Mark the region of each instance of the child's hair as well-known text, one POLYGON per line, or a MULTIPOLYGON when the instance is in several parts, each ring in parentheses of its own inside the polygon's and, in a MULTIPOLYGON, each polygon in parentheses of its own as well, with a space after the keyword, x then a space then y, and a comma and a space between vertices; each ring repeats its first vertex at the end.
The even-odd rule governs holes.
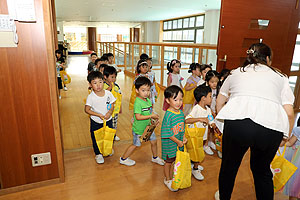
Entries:
POLYGON ((100 59, 102 61, 108 61, 108 57, 107 54, 103 54, 100 59))
POLYGON ((99 68, 99 71, 101 68, 105 68, 103 69, 110 67, 106 64, 101 64, 99 68))
POLYGON ((151 87, 151 83, 150 79, 146 78, 148 77, 140 76, 142 77, 138 77, 135 81, 135 88, 138 90, 141 86, 146 85, 150 87, 151 87))
POLYGON ((101 61, 98 57, 95 61, 95 65, 99 64, 97 63, 101 61))
POLYGON ((97 56, 97 54, 95 53, 91 53, 90 57, 91 56, 92 58, 93 55, 97 56))
POLYGON ((115 56, 111 53, 107 53, 107 55, 106 53, 107 57, 112 57, 110 56, 114 57, 115 56))
POLYGON ((200 72, 204 71, 205 69, 210 68, 210 70, 212 70, 212 66, 214 66, 210 63, 211 64, 202 64, 200 68, 200 72))
POLYGON ((55 51, 55 55, 58 62, 59 61, 63 63, 65 62, 64 56, 62 51, 58 49, 55 51), (57 57, 57 54, 60 54, 60 58, 57 57))
POLYGON ((108 76, 113 74, 117 75, 117 72, 115 68, 111 66, 106 66, 108 67, 104 67, 104 69, 103 73, 104 77, 108 77, 108 76))
POLYGON ((197 69, 198 68, 199 68, 201 72, 201 65, 198 63, 192 63, 189 68, 188 73, 192 73, 192 71, 197 69))
POLYGON ((216 78, 220 79, 220 75, 217 71, 213 70, 211 70, 207 72, 205 79, 205 80, 208 85, 209 80, 214 77, 218 77, 216 78))
POLYGON ((179 60, 175 59, 171 60, 173 61, 167 63, 167 70, 170 71, 166 74, 172 73, 173 71, 172 67, 177 63, 179 63, 180 65, 179 67, 181 68, 181 63, 179 60))
POLYGON ((201 99, 204 95, 205 97, 209 94, 208 93, 212 92, 211 88, 204 83, 204 84, 201 85, 197 87, 194 91, 194 95, 196 102, 200 102, 201 99))
POLYGON ((139 60, 137 64, 136 71, 139 75, 141 71, 140 68, 142 66, 148 66, 148 64, 146 60, 139 60))
POLYGON ((183 90, 179 87, 176 85, 172 85, 168 87, 167 87, 164 92, 164 97, 167 99, 171 98, 175 99, 178 95, 180 91, 183 97, 184 95, 183 90))
POLYGON ((103 74, 101 72, 97 71, 93 71, 89 73, 87 77, 88 82, 91 83, 94 79, 98 78, 103 80, 104 78, 103 74))
POLYGON ((140 60, 146 60, 150 57, 145 53, 142 53, 140 56, 140 60))
POLYGON ((267 61, 267 57, 269 57, 270 62, 272 58, 272 52, 271 48, 267 45, 263 43, 254 43, 256 44, 252 44, 247 51, 247 56, 245 61, 241 67, 240 70, 243 72, 245 72, 245 67, 251 64, 254 64, 254 66, 258 64, 262 64, 267 66, 275 72, 279 74, 281 76, 286 76, 281 71, 272 67, 268 65, 267 61))

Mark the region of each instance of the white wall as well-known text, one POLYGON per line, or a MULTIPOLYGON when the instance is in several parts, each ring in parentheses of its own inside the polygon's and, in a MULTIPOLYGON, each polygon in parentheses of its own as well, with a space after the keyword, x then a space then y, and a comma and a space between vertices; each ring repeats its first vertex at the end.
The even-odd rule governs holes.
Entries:
POLYGON ((143 34, 144 36, 143 41, 146 42, 159 42, 160 28, 160 21, 149 21, 144 23, 144 34, 143 34))
MULTIPOLYGON (((220 10, 210 10, 205 12, 204 32, 204 43, 207 44, 217 44, 218 42, 219 24, 220 14, 220 10)), ((208 63, 206 64, 212 63, 213 65, 213 69, 217 68, 216 67, 216 63, 217 59, 216 50, 212 51, 211 49, 208 53, 208 63)))
POLYGON ((58 40, 59 41, 64 41, 64 33, 63 26, 63 22, 57 22, 57 30, 60 31, 60 34, 57 34, 58 40))

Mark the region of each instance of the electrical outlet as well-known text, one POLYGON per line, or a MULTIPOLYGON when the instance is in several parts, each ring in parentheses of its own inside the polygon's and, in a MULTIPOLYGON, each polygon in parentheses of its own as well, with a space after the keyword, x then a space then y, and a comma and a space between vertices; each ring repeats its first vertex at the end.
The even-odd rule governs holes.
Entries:
POLYGON ((46 152, 48 153, 35 154, 31 155, 32 162, 32 166, 35 167, 43 165, 46 165, 51 164, 51 156, 50 152, 46 152))

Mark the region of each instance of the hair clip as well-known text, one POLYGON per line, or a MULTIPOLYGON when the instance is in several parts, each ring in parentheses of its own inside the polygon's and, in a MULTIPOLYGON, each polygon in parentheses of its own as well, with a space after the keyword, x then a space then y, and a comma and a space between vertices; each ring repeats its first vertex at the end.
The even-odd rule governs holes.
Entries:
POLYGON ((144 65, 142 64, 147 64, 147 65, 149 64, 145 61, 144 61, 140 63, 139 66, 144 65))
POLYGON ((252 49, 250 49, 245 52, 248 54, 254 54, 255 51, 252 49))

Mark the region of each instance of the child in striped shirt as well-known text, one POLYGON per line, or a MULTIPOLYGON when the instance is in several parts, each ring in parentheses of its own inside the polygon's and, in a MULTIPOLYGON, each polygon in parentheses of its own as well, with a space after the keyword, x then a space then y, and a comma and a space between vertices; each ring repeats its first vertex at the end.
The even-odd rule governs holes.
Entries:
POLYGON ((178 191, 171 188, 173 172, 171 167, 174 162, 176 158, 177 146, 181 150, 183 150, 183 146, 187 141, 184 135, 185 129, 185 121, 183 111, 180 109, 183 103, 183 92, 180 87, 175 85, 170 85, 172 86, 167 87, 164 93, 166 101, 169 105, 169 107, 164 116, 161 129, 161 137, 162 153, 162 157, 165 161, 164 170, 165 179, 164 180, 164 184, 172 191, 178 191))

